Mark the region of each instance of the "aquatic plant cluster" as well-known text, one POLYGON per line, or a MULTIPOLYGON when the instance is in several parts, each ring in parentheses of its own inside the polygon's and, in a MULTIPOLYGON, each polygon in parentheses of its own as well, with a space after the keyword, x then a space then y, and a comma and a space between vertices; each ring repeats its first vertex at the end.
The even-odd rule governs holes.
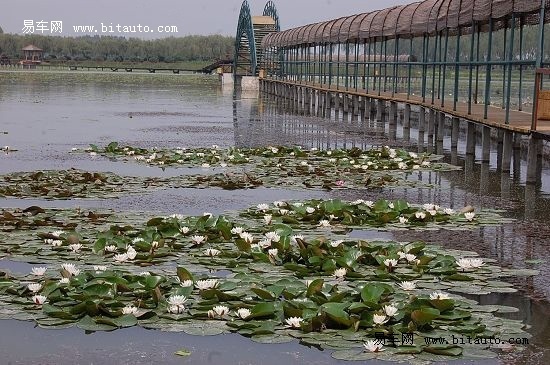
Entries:
POLYGON ((19 277, 3 272, 0 287, 3 317, 35 320, 42 327, 61 327, 74 325, 86 330, 109 330, 137 325, 145 327, 203 335, 236 332, 260 342, 284 342, 299 338, 302 343, 335 350, 335 358, 361 359, 370 357, 406 359, 433 354, 471 357, 495 355, 476 346, 427 345, 424 338, 436 335, 474 333, 481 337, 514 333, 525 336, 522 323, 495 317, 492 312, 515 310, 507 307, 487 307, 462 297, 457 293, 514 291, 510 285, 498 280, 504 276, 529 275, 534 273, 502 269, 470 253, 450 252, 419 242, 409 243, 353 240, 338 234, 340 228, 360 226, 381 229, 410 223, 393 222, 400 217, 425 213, 429 221, 422 221, 418 229, 431 225, 467 229, 493 223, 499 216, 494 212, 473 212, 468 208, 461 212, 430 205, 413 206, 403 201, 310 201, 264 203, 228 217, 210 215, 157 217, 136 225, 134 217, 39 209, 2 212, 12 223, 3 225, 13 239, 11 245, 3 245, 3 252, 13 258, 35 257, 48 264, 33 268, 29 275, 19 277), (381 334, 399 336, 413 333, 415 340, 404 346, 371 346, 370 340, 381 334), (84 216, 94 217, 80 226, 72 225, 84 216), (36 222, 59 222, 46 227, 31 223, 36 222), (229 271, 227 275, 216 275, 221 270, 229 271))
MULTIPOLYGON (((536 275, 536 271, 504 269, 472 252, 445 249, 419 241, 407 242, 353 239, 347 234, 354 229, 381 230, 467 230, 509 222, 496 210, 478 210, 470 206, 458 210, 433 204, 415 205, 403 200, 315 200, 262 202, 241 211, 191 216, 178 214, 153 217, 147 214, 33 207, 0 210, 0 258, 36 263, 24 276, 0 270, 0 318, 32 320, 42 327, 59 328, 74 326, 89 331, 105 331, 135 326, 200 335, 214 335, 233 332, 263 343, 281 343, 299 340, 302 344, 331 350, 333 358, 347 360, 431 361, 452 358, 474 359, 495 357, 499 349, 510 351, 509 345, 489 344, 481 340, 508 336, 529 337, 521 321, 507 319, 495 314, 518 311, 513 307, 481 305, 463 295, 516 291, 501 278, 536 275), (448 339, 452 336, 478 338, 481 344, 430 341, 435 338, 448 339)), ((93 173, 77 170, 5 174, 0 182, 0 195, 57 199, 110 197, 151 188, 219 186, 227 190, 260 186, 296 186, 303 188, 338 189, 410 184, 404 175, 423 170, 453 169, 448 165, 437 162, 438 157, 385 147, 368 150, 307 150, 297 147, 169 149, 145 149, 111 143, 103 148, 93 146, 86 152, 162 167, 224 168, 224 172, 166 178, 124 178, 111 173, 93 173)))

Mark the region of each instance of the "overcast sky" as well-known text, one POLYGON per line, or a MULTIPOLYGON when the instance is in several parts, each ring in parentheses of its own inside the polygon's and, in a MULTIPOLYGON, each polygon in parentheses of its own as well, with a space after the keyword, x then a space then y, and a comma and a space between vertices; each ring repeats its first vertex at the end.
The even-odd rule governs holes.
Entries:
MULTIPOLYGON (((72 0, 4 0, 0 17, 0 25, 6 33, 23 34, 24 20, 41 21, 48 23, 59 20, 63 22, 62 36, 75 35, 73 25, 94 25, 101 35, 101 23, 108 25, 148 25, 155 32, 130 35, 145 38, 156 38, 167 36, 156 32, 159 25, 175 25, 179 29, 173 36, 182 36, 192 34, 211 34, 234 35, 242 0, 72 0)), ((306 24, 412 2, 412 0, 275 0, 281 21, 282 30, 306 24)), ((253 15, 260 15, 267 0, 249 0, 253 15)), ((110 34, 125 36, 113 27, 114 33, 110 34)), ((35 34, 42 34, 35 27, 35 34)), ((43 34, 51 34, 47 29, 43 34)))

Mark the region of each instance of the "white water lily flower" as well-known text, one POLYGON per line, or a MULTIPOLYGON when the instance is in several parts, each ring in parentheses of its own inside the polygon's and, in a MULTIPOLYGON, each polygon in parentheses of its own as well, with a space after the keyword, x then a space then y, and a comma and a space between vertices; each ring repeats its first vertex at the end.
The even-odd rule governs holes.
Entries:
POLYGON ((343 240, 335 240, 330 242, 330 246, 334 248, 339 247, 343 242, 343 240))
POLYGON ((40 305, 44 304, 47 300, 47 297, 43 295, 34 295, 31 299, 36 305, 40 305))
POLYGON ((151 273, 147 271, 142 271, 144 272, 140 272, 139 275, 140 276, 151 276, 151 273))
POLYGON ((245 308, 240 308, 235 312, 238 317, 242 319, 245 319, 251 315, 251 311, 249 309, 245 308))
POLYGON ((205 255, 212 257, 217 256, 221 253, 221 251, 216 249, 210 248, 207 249, 203 251, 205 255))
POLYGON ((117 254, 113 256, 113 259, 118 262, 124 262, 128 260, 128 256, 125 252, 124 254, 117 254))
POLYGON ((383 346, 383 345, 380 341, 372 340, 367 340, 363 345, 365 349, 366 350, 370 352, 379 352, 384 351, 383 346))
POLYGON ((272 223, 272 215, 270 214, 266 214, 268 215, 264 215, 263 219, 265 224, 269 225, 270 224, 272 223))
POLYGON ((358 205, 364 203, 365 201, 361 199, 357 199, 359 200, 356 200, 352 202, 351 201, 351 205, 358 205))
POLYGON ((62 245, 63 241, 61 240, 51 240, 50 238, 49 243, 54 247, 60 247, 62 245))
POLYGON ((206 155, 204 153, 200 152, 196 153, 196 156, 199 157, 203 157, 206 155))
POLYGON ((390 319, 385 315, 374 314, 373 317, 373 321, 375 325, 381 325, 385 323, 390 319))
POLYGON ((464 213, 464 215, 465 219, 469 221, 473 221, 474 217, 475 217, 475 213, 473 212, 466 212, 468 213, 464 213))
POLYGON ((296 243, 298 239, 303 241, 304 240, 304 236, 302 235, 294 235, 292 236, 291 237, 291 242, 296 243))
POLYGON ((397 254, 399 257, 399 259, 406 259, 406 255, 408 255, 402 251, 398 251, 397 254))
POLYGON ((214 279, 208 279, 204 280, 200 280, 196 281, 195 286, 200 290, 204 290, 216 288, 219 285, 218 280, 214 279))
POLYGON ((268 250, 268 255, 272 257, 274 257, 278 255, 278 250, 279 249, 276 248, 268 250))
POLYGON ((394 209, 394 204, 390 202, 389 204, 388 202, 388 206, 390 209, 394 209))
POLYGON ((457 266, 461 268, 462 270, 466 270, 471 268, 471 260, 468 258, 462 258, 456 261, 457 266))
POLYGON ((416 289, 416 282, 412 281, 404 281, 399 284, 398 284, 401 288, 402 289, 406 291, 410 291, 416 289))
POLYGON ((420 169, 420 165, 416 165, 416 164, 412 166, 413 171, 414 170, 416 170, 420 169))
POLYGON ((235 227, 231 229, 231 233, 234 234, 239 234, 243 233, 244 230, 243 227, 237 226, 239 227, 235 227))
POLYGON ((261 211, 265 211, 269 210, 269 205, 264 203, 257 205, 257 209, 261 211))
POLYGON ((75 264, 71 263, 65 263, 61 265, 62 267, 62 269, 66 270, 69 274, 75 276, 79 274, 80 272, 81 271, 77 268, 76 268, 75 264))
POLYGON ((182 295, 171 295, 168 299, 167 301, 169 305, 174 306, 174 305, 179 306, 180 306, 187 302, 187 297, 182 295))
POLYGON ((409 157, 414 158, 414 159, 418 157, 417 153, 411 152, 409 152, 409 157))
POLYGON ((70 280, 69 278, 61 278, 59 282, 61 284, 69 284, 70 280))
POLYGON ((132 244, 136 244, 140 242, 145 242, 145 240, 144 239, 140 237, 137 237, 132 240, 132 244))
POLYGON ((366 201, 363 203, 369 207, 369 208, 373 208, 374 206, 374 202, 369 200, 370 201, 366 201))
POLYGON ((206 236, 196 235, 195 235, 191 237, 191 239, 195 245, 199 245, 205 242, 207 238, 206 236))
POLYGON ((31 270, 31 274, 37 276, 43 276, 45 273, 47 269, 46 267, 33 267, 31 270))
POLYGON ((437 211, 435 210, 430 210, 426 211, 432 216, 435 216, 437 213, 437 211))
POLYGON ((421 165, 424 166, 430 166, 431 163, 428 161, 423 161, 421 165))
POLYGON ((402 216, 399 217, 399 222, 402 224, 404 224, 408 223, 408 219, 402 216))
POLYGON ((267 239, 260 240, 258 243, 259 247, 262 247, 260 248, 265 249, 271 247, 272 243, 272 241, 271 240, 266 238, 267 239))
MULTIPOLYGON (((193 281, 191 280, 183 280, 185 281, 180 281, 180 286, 183 287, 189 287, 193 286, 193 281)), ((178 279, 179 281, 179 278, 178 279)))
POLYGON ((397 266, 398 265, 398 261, 395 259, 385 259, 383 262, 386 267, 392 268, 397 266))
POLYGON ((185 309, 185 306, 183 305, 170 305, 172 306, 168 306, 167 309, 168 313, 175 314, 180 314, 184 313, 185 309))
POLYGON ((398 168, 404 170, 408 168, 407 164, 403 162, 399 162, 398 164, 398 168))
POLYGON ((430 294, 430 299, 433 300, 441 300, 450 299, 450 297, 448 294, 440 292, 432 292, 434 293, 430 294))
POLYGON ((208 218, 212 218, 213 216, 213 214, 209 212, 203 212, 203 216, 207 216, 208 218))
POLYGON ((329 220, 337 220, 338 218, 338 217, 332 214, 330 215, 329 216, 329 220))
POLYGON ((97 274, 98 273, 103 272, 107 270, 107 266, 101 265, 94 265, 93 267, 97 274))
POLYGON ((289 210, 285 209, 279 209, 279 213, 282 215, 286 215, 289 214, 289 210))
POLYGON ((423 209, 426 210, 426 211, 435 209, 435 205, 430 203, 426 203, 428 204, 423 204, 423 209))
POLYGON ((117 251, 117 247, 114 245, 107 245, 106 247, 105 245, 104 251, 107 252, 115 252, 117 251))
POLYGON ((300 317, 292 317, 285 319, 287 326, 287 327, 294 328, 300 328, 301 326, 301 322, 304 320, 300 317))
POLYGON ((406 253, 405 258, 409 263, 414 262, 415 262, 417 258, 416 255, 412 254, 407 254, 406 253))
POLYGON ((280 241, 280 237, 276 232, 272 231, 273 232, 269 232, 265 233, 265 237, 271 241, 274 242, 278 242, 280 241))
POLYGON ((278 148, 274 147, 269 147, 272 153, 276 154, 279 151, 278 148))
POLYGON ((336 278, 340 279, 344 278, 347 273, 347 269, 345 268, 339 268, 335 270, 333 274, 336 278))
POLYGON ((131 304, 129 304, 122 308, 122 313, 125 315, 131 314, 134 315, 138 313, 138 308, 131 304))
POLYGON ((75 253, 79 252, 83 246, 84 245, 80 244, 76 243, 78 244, 72 244, 68 246, 71 251, 75 253))
POLYGON ((219 305, 221 306, 214 306, 212 310, 219 316, 222 317, 227 314, 229 313, 229 309, 227 306, 223 306, 219 305))
POLYGON ((243 232, 240 234, 240 238, 244 240, 244 241, 248 243, 252 243, 254 239, 253 235, 247 232, 243 232))
POLYGON ((480 267, 484 265, 484 263, 483 259, 479 258, 472 258, 471 260, 470 258, 470 263, 471 267, 475 269, 480 267))
POLYGON ((311 207, 307 207, 306 210, 307 213, 310 214, 314 213, 315 212, 315 208, 311 207))
POLYGON ((61 235, 65 233, 64 232, 63 230, 57 230, 50 233, 53 237, 60 238, 61 235))
POLYGON ((388 317, 392 317, 396 315, 398 310, 398 309, 396 306, 392 305, 385 305, 383 308, 385 313, 388 317))
POLYGON ((31 283, 27 285, 27 287, 31 292, 36 293, 42 288, 42 285, 39 283, 31 283))
POLYGON ((330 221, 328 220, 322 220, 320 221, 319 222, 319 226, 322 227, 330 227, 330 221))
POLYGON ((445 208, 444 211, 445 214, 450 215, 454 214, 456 212, 453 209, 449 208, 445 208))
POLYGON ((396 151, 397 150, 393 149, 390 148, 388 152, 389 153, 389 157, 391 158, 395 158, 396 156, 396 151))
POLYGON ((274 201, 273 204, 275 207, 279 208, 286 205, 286 203, 282 201, 274 201))
POLYGON ((159 246, 159 242, 157 241, 153 241, 151 244, 152 249, 157 249, 159 246))
POLYGON ((423 212, 415 212, 415 216, 417 219, 421 219, 422 220, 426 218, 426 214, 423 212))

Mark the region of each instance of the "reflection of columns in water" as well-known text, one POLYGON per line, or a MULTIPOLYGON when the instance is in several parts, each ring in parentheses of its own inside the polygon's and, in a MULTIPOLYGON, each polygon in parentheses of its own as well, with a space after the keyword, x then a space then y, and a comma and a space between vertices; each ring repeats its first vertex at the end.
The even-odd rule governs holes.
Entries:
POLYGON ((502 156, 501 171, 509 175, 510 170, 511 166, 512 151, 513 145, 513 132, 509 131, 504 131, 502 141, 502 156))
POLYGON ((481 163, 480 184, 480 192, 484 194, 486 194, 490 192, 489 181, 489 173, 490 169, 488 161, 484 161, 481 163))
POLYGON ((473 183, 474 177, 474 171, 475 155, 469 154, 468 153, 465 157, 464 174, 464 180, 466 184, 471 186, 472 181, 473 183))
POLYGON ((424 150, 425 136, 426 112, 424 107, 420 107, 419 113, 418 116, 418 152, 423 154, 424 150))
POLYGON ((502 171, 503 148, 503 146, 504 130, 497 130, 497 151, 496 149, 497 157, 497 171, 500 172, 502 171))
POLYGON ((410 104, 406 103, 404 107, 403 124, 403 139, 407 142, 411 141, 410 140, 410 136, 411 118, 411 108, 410 104))
POLYGON ((510 196, 511 181, 510 177, 509 172, 504 172, 504 170, 501 174, 501 198, 506 199, 504 200, 509 200, 511 195, 510 196))
POLYGON ((475 161, 476 140, 476 125, 472 122, 467 122, 467 126, 466 147, 466 156, 470 156, 469 155, 473 156, 473 157, 475 161))
POLYGON ((517 134, 516 133, 513 137, 513 151, 512 149, 513 157, 513 169, 512 167, 514 181, 516 181, 516 182, 520 180, 521 170, 521 135, 517 134))
POLYGON ((490 160, 491 137, 491 128, 483 125, 482 130, 482 152, 481 161, 484 162, 489 162, 490 160))
POLYGON ((536 184, 528 183, 525 186, 525 192, 524 190, 525 195, 524 200, 525 206, 524 219, 533 219, 536 217, 537 193, 536 194, 537 189, 535 185, 536 184))

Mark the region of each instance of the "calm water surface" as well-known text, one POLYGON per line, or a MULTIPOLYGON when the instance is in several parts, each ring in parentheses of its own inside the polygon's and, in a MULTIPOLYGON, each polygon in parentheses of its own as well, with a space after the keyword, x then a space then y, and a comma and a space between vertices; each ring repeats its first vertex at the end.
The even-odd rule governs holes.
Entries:
MULTIPOLYGON (((197 173, 191 169, 155 168, 80 154, 69 153, 72 147, 86 147, 92 143, 101 145, 114 141, 146 147, 254 146, 272 144, 300 144, 306 147, 364 147, 387 144, 418 150, 418 133, 414 126, 409 132, 398 125, 396 132, 372 123, 346 122, 315 118, 253 95, 233 95, 232 90, 222 90, 215 76, 75 72, 66 73, 32 72, 0 72, 0 146, 8 145, 19 151, 0 155, 0 174, 18 171, 76 168, 92 171, 111 171, 121 175, 169 177, 184 173, 197 173)), ((457 151, 450 151, 450 141, 447 137, 438 151, 446 154, 445 160, 464 167, 463 171, 415 174, 408 177, 434 184, 432 189, 399 188, 369 191, 341 191, 335 192, 264 189, 228 192, 217 189, 170 189, 125 196, 115 200, 79 200, 57 201, 0 199, 0 208, 39 205, 47 207, 77 207, 148 211, 152 214, 167 213, 200 214, 205 211, 219 213, 273 200, 317 198, 404 198, 415 203, 432 203, 460 208, 466 205, 506 209, 506 215, 517 219, 516 223, 459 233, 446 231, 416 233, 356 231, 351 234, 357 237, 408 240, 419 239, 453 248, 478 251, 482 256, 497 259, 502 266, 537 268, 542 274, 533 278, 517 280, 518 294, 482 296, 476 299, 485 304, 507 304, 521 309, 514 317, 526 321, 533 336, 526 352, 480 363, 550 364, 550 223, 550 173, 547 166, 541 165, 539 183, 534 186, 525 186, 525 152, 516 151, 513 172, 504 175, 499 172, 498 143, 494 146, 490 163, 482 164, 464 156, 464 144, 460 143, 457 151), (526 260, 539 260, 537 264, 526 264, 526 260)), ((132 328, 108 333, 86 334, 77 329, 49 330, 34 328, 32 322, 0 321, 0 363, 5 364, 289 364, 325 364, 342 363, 331 359, 329 352, 308 348, 297 343, 278 345, 260 345, 238 335, 200 337, 132 328), (183 347, 192 351, 190 358, 178 358, 172 354, 183 347)), ((17 272, 28 272, 28 264, 0 260, 0 267, 17 272)))

